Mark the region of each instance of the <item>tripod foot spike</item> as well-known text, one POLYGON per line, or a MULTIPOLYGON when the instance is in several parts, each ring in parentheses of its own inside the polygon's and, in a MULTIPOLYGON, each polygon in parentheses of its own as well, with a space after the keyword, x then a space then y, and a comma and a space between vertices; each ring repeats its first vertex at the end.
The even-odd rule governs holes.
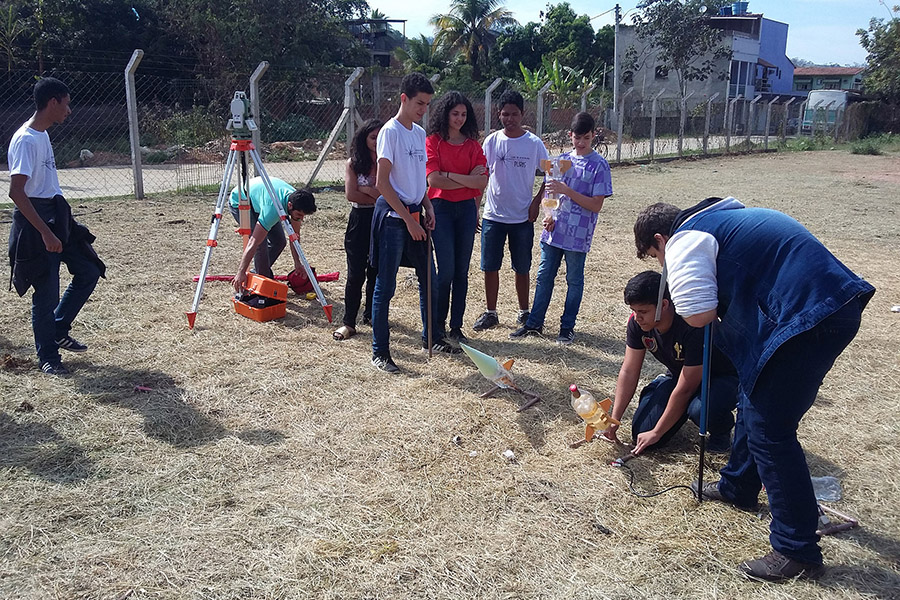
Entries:
POLYGON ((332 321, 332 312, 333 306, 329 304, 330 305, 325 305, 324 304, 323 309, 327 317, 329 323, 333 322, 332 321))
POLYGON ((191 329, 193 329, 197 313, 195 312, 186 312, 185 314, 187 318, 189 327, 191 329))

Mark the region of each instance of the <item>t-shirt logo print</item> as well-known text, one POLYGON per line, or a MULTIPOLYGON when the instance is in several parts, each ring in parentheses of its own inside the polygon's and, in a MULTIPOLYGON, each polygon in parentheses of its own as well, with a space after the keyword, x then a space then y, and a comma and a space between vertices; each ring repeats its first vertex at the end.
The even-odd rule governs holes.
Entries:
POLYGON ((407 147, 407 153, 410 158, 415 157, 417 158, 419 162, 424 162, 425 156, 421 149, 416 148, 412 147, 407 147))
POLYGON ((658 349, 657 342, 655 338, 651 336, 645 336, 641 338, 646 349, 650 351, 651 353, 655 353, 658 349))
POLYGON ((47 169, 55 172, 56 168, 55 161, 55 157, 52 155, 45 159, 43 165, 47 169))

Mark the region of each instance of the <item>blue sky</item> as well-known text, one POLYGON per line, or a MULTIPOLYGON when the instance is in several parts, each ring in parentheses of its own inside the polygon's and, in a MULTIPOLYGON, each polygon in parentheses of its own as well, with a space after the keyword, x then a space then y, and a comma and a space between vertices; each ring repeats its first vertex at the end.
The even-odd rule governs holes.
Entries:
MULTIPOLYGON (((787 55, 792 58, 798 57, 818 63, 856 64, 865 62, 866 54, 854 32, 860 28, 866 29, 872 17, 889 18, 889 11, 879 0, 749 0, 748 11, 764 14, 767 18, 789 24, 787 55)), ((379 9, 391 18, 407 19, 406 32, 409 37, 423 33, 431 36, 432 28, 427 25, 428 19, 435 14, 446 11, 450 3, 444 1, 411 3, 407 0, 369 0, 370 7, 379 9)), ((505 0, 505 4, 519 22, 539 21, 539 13, 546 8, 548 0, 505 0)), ((616 2, 608 0, 569 0, 569 3, 578 14, 586 14, 592 17, 612 8, 616 2)), ((595 27, 613 23, 612 12, 592 20, 595 27)), ((634 7, 640 0, 624 0, 619 2, 625 12, 634 7)), ((888 5, 895 5, 898 0, 886 0, 888 5)))

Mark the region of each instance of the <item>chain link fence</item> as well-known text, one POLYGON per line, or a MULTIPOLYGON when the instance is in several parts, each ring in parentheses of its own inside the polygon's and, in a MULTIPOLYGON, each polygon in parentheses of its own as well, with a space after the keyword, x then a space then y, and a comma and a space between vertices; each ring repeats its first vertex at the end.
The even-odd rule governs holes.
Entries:
MULTIPOLYGON (((140 170, 132 162, 124 68, 121 73, 51 73, 66 82, 71 89, 73 112, 66 122, 51 131, 62 189, 69 198, 135 195, 138 180, 145 194, 199 192, 214 193, 220 187, 229 146, 227 126, 233 92, 248 90, 250 74, 237 74, 215 79, 184 79, 141 73, 139 64, 133 78, 140 170)), ((570 149, 568 135, 571 119, 580 110, 588 110, 598 122, 595 146, 611 163, 653 160, 674 156, 733 152, 773 148, 799 133, 805 105, 804 98, 731 99, 695 97, 636 98, 629 88, 622 91, 618 112, 613 107, 609 90, 596 90, 580 97, 549 92, 526 94, 523 125, 542 138, 552 156, 570 149)), ((367 118, 390 119, 398 110, 400 77, 377 72, 349 69, 310 77, 288 71, 264 71, 258 83, 258 147, 269 174, 300 186, 342 187, 350 135, 367 118)), ((34 112, 31 93, 36 76, 33 72, 9 71, 0 94, 0 127, 4 156, 13 132, 34 112)), ((877 107, 866 103, 851 105, 816 133, 839 139, 852 139, 873 132, 873 122, 896 122, 896 115, 887 115, 877 107)), ((519 82, 500 81, 469 94, 483 136, 500 127, 498 99, 506 89, 515 89, 519 82)), ((439 78, 435 78, 436 97, 446 91, 439 78)))

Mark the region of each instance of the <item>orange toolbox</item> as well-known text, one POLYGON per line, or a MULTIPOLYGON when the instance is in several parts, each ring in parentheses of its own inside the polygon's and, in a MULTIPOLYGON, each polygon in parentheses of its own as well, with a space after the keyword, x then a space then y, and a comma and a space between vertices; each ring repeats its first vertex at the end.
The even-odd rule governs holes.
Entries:
POLYGON ((257 274, 249 273, 245 292, 233 299, 234 308, 237 313, 256 321, 262 322, 282 318, 286 315, 286 301, 288 288, 287 284, 257 274))

